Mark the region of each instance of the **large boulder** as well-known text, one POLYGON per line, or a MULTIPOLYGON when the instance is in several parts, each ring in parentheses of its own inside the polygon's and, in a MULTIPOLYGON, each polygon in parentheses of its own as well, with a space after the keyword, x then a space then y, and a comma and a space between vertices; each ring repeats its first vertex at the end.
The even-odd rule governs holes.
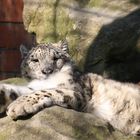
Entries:
POLYGON ((24 23, 25 27, 28 32, 35 33, 37 38, 37 43, 46 42, 55 42, 61 39, 65 38, 69 41, 70 51, 71 55, 76 62, 83 71, 87 72, 94 72, 105 76, 106 77, 118 80, 120 81, 137 82, 140 80, 140 73, 139 75, 140 67, 139 41, 140 39, 140 19, 139 0, 117 0, 113 1, 109 0, 24 0, 24 10, 23 15, 24 23))
POLYGON ((72 110, 68 110, 60 107, 50 107, 52 108, 45 109, 32 117, 27 119, 23 120, 12 121, 11 119, 7 117, 3 118, 0 119, 0 127, 1 125, 0 134, 0 140, 34 140, 32 139, 41 140, 107 140, 138 140, 138 136, 137 138, 128 136, 124 136, 124 135, 117 131, 112 132, 105 126, 96 118, 95 118, 89 114, 77 112, 72 110))

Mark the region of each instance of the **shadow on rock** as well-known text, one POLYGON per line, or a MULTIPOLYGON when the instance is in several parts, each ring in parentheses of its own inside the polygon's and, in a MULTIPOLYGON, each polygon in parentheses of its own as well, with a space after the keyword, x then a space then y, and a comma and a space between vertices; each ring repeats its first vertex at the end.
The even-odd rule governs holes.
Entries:
POLYGON ((136 82, 140 81, 140 9, 137 9, 126 16, 118 19, 107 25, 104 25, 99 32, 95 40, 94 40, 89 48, 86 59, 85 66, 85 72, 93 72, 105 76, 103 77, 114 79, 119 81, 128 82, 132 82, 136 83, 136 82))

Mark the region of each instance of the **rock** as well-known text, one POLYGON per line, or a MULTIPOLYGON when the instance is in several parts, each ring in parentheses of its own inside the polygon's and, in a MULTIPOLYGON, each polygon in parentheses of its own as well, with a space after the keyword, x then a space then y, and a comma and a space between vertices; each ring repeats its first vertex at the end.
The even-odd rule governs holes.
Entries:
MULTIPOLYGON (((35 139, 40 140, 94 140, 125 140, 137 140, 140 138, 138 137, 126 136, 116 130, 113 130, 109 125, 107 126, 104 122, 100 120, 96 117, 90 114, 86 113, 78 112, 70 109, 66 109, 61 107, 56 106, 52 106, 54 107, 47 108, 41 111, 33 116, 31 116, 22 120, 13 121, 11 118, 7 117, 1 117, 0 120, 0 127, 1 125, 0 134, 0 140, 31 140, 35 139)), ((26 83, 25 79, 15 78, 14 78, 2 81, 2 83, 9 83, 23 84, 22 82, 26 83)))
POLYGON ((1 125, 0 134, 0 140, 31 140, 35 139, 40 140, 94 140, 102 140, 106 139, 111 140, 138 140, 138 138, 136 138, 128 136, 123 136, 120 132, 116 131, 115 131, 111 133, 109 131, 106 127, 101 125, 100 120, 96 119, 89 114, 77 112, 72 110, 65 109, 60 107, 50 107, 52 108, 45 109, 32 117, 31 119, 12 121, 11 119, 7 117, 3 118, 0 119, 0 127, 1 125))

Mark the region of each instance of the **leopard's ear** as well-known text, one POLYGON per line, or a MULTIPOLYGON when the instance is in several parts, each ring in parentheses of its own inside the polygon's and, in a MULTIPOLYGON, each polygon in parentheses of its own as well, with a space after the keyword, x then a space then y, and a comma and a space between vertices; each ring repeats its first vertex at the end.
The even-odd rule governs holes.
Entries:
POLYGON ((68 53, 69 53, 68 43, 66 39, 64 40, 62 40, 58 42, 58 46, 63 52, 68 53))
POLYGON ((20 46, 20 50, 22 59, 25 58, 25 57, 28 53, 29 51, 26 46, 25 47, 22 43, 20 46))

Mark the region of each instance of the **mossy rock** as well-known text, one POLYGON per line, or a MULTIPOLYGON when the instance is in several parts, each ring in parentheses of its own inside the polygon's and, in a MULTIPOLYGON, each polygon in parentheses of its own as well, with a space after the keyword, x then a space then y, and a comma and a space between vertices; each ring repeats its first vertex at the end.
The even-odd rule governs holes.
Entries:
POLYGON ((102 126, 104 125, 96 118, 95 118, 89 114, 77 112, 72 110, 66 109, 59 107, 50 107, 52 108, 45 109, 32 117, 24 120, 20 120, 14 121, 7 117, 3 118, 0 119, 0 123, 1 127, 0 132, 0 140, 31 140, 35 139, 40 140, 107 140, 105 139, 112 140, 138 140, 138 137, 125 136, 119 132, 115 131, 111 133, 106 126, 102 126))
POLYGON ((18 77, 14 78, 11 78, 0 81, 0 83, 12 84, 19 85, 26 85, 28 81, 26 79, 18 77))

